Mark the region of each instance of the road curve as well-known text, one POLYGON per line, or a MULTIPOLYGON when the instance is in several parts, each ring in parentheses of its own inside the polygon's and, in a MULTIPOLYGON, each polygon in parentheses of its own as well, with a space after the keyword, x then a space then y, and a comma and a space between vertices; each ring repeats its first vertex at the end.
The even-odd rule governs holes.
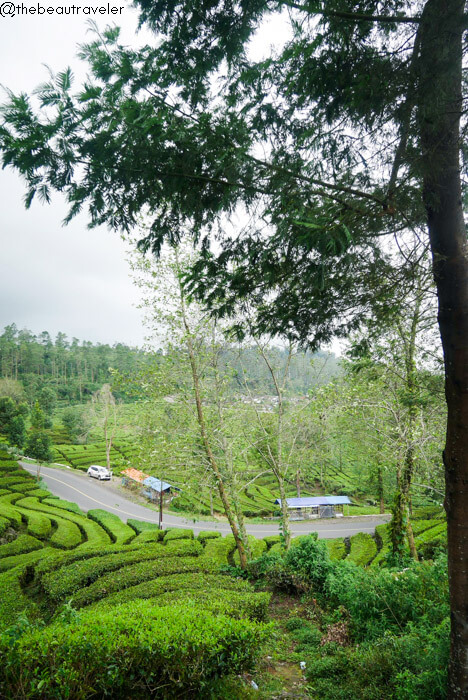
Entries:
MULTIPOLYGON (((92 480, 84 473, 73 470, 41 467, 41 475, 52 494, 76 503, 84 512, 97 507, 118 515, 123 521, 132 518, 158 523, 158 513, 156 509, 134 503, 121 494, 114 482, 92 480)), ((297 522, 291 522, 292 535, 298 535, 317 532, 320 538, 330 538, 347 537, 360 532, 374 533, 376 526, 389 520, 390 515, 381 515, 297 522)), ((225 522, 197 521, 174 515, 165 511, 163 515, 163 527, 191 528, 195 533, 204 530, 216 530, 224 534, 230 533, 230 526, 225 522)), ((247 524, 246 528, 248 533, 260 538, 279 533, 278 522, 262 524, 247 524)), ((21 466, 29 472, 36 475, 37 466, 20 461, 21 466)))

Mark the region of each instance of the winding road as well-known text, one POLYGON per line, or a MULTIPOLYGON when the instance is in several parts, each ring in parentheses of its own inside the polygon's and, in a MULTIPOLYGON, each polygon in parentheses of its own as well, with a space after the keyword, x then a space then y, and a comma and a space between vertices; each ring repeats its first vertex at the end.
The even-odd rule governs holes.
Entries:
MULTIPOLYGON (((96 508, 101 508, 117 515, 125 522, 128 518, 133 518, 158 523, 158 509, 135 503, 123 494, 116 481, 110 482, 97 481, 80 472, 64 469, 42 467, 41 476, 52 493, 60 498, 74 502, 84 511, 96 508)), ((347 537, 362 531, 373 534, 377 525, 389 521, 390 514, 371 516, 356 516, 322 520, 291 522, 292 535, 298 535, 317 532, 320 538, 330 538, 347 537)), ((165 511, 163 515, 163 527, 191 528, 195 533, 204 530, 216 530, 224 534, 230 533, 230 528, 227 522, 197 521, 174 515, 165 511)), ((260 524, 246 524, 247 532, 259 538, 279 534, 278 522, 260 524)), ((36 474, 36 466, 29 463, 20 462, 21 466, 32 474, 36 474)))

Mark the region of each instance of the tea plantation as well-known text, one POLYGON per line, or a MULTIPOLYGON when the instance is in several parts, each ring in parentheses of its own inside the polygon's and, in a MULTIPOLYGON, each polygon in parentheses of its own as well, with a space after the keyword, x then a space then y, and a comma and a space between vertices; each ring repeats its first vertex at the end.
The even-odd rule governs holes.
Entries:
MULTIPOLYGON (((235 571, 237 556, 232 535, 221 539, 219 533, 207 531, 195 538, 191 530, 172 529, 160 532, 154 524, 132 520, 124 523, 118 517, 98 508, 85 514, 74 504, 54 497, 45 490, 4 451, 0 452, 0 696, 7 698, 72 698, 111 697, 116 698, 235 697, 222 683, 245 683, 272 634, 269 612, 271 592, 257 591, 244 577, 226 575, 225 570, 235 571)), ((390 548, 387 526, 379 527, 375 538, 360 533, 348 541, 330 540, 325 543, 332 563, 345 559, 362 567, 379 568, 390 548)), ((427 555, 445 540, 446 524, 431 513, 413 523, 419 550, 427 555)), ((250 541, 253 558, 282 556, 280 536, 250 541)), ((299 552, 306 538, 295 539, 291 551, 299 552)), ((251 697, 245 687, 238 697, 251 697)))

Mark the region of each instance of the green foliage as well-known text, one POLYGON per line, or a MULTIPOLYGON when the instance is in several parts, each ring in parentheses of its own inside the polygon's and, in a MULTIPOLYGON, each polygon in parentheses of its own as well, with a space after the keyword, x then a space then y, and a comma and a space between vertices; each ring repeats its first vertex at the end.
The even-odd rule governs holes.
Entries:
POLYGON ((51 439, 47 432, 41 429, 34 429, 27 437, 25 448, 28 457, 30 457, 40 463, 49 463, 53 460, 53 456, 51 448, 51 439))
POLYGON ((332 568, 332 566, 326 545, 323 540, 319 540, 317 534, 313 534, 294 539, 293 544, 285 555, 284 560, 285 568, 295 572, 300 577, 304 579, 318 590, 322 589, 326 579, 332 568))
MULTIPOLYGON (((266 551, 267 547, 265 540, 260 540, 251 535, 248 535, 248 543, 251 554, 251 558, 256 559, 262 555, 266 551)), ((233 564, 239 566, 240 564, 240 560, 238 550, 236 549, 233 555, 233 564)))
POLYGON ((34 537, 28 534, 20 534, 14 541, 0 545, 0 559, 7 557, 23 554, 39 549, 43 548, 43 543, 34 537))
POLYGON ((216 617, 183 605, 155 609, 150 602, 141 601, 128 607, 121 606, 108 611, 83 613, 78 621, 65 625, 56 623, 41 631, 25 634, 12 651, 3 645, 2 653, 7 655, 6 663, 2 666, 0 687, 12 698, 19 687, 25 689, 29 698, 58 698, 65 697, 84 698, 93 693, 103 697, 111 693, 114 698, 147 697, 147 686, 162 689, 153 693, 153 697, 167 697, 169 690, 194 696, 201 693, 212 680, 228 674, 251 670, 265 636, 264 628, 254 623, 223 616, 216 617))
POLYGON ((155 523, 133 519, 127 519, 127 524, 134 529, 137 534, 140 534, 145 531, 157 531, 161 533, 160 539, 164 539, 165 531, 160 531, 157 523, 155 523))
POLYGON ((324 540, 329 553, 330 561, 338 561, 342 559, 346 556, 346 549, 344 541, 341 537, 336 539, 328 539, 324 540))
POLYGON ((202 542, 202 544, 207 544, 205 543, 209 540, 218 538, 222 536, 220 532, 218 531, 200 531, 197 536, 198 540, 202 542))
POLYGON ((364 566, 368 565, 377 554, 377 546, 375 540, 367 533, 358 533, 350 538, 351 545, 348 560, 353 562, 358 565, 364 566))
POLYGON ((101 509, 89 510, 87 514, 89 519, 93 520, 103 527, 103 528, 109 535, 112 541, 118 544, 125 544, 131 541, 135 536, 135 532, 129 525, 124 523, 118 516, 101 509))
POLYGON ((164 537, 164 543, 168 542, 172 540, 189 539, 193 539, 194 535, 193 530, 187 529, 182 529, 174 528, 167 531, 164 537))
POLYGON ((221 538, 211 539, 206 542, 204 550, 204 558, 220 565, 227 565, 229 562, 229 556, 235 549, 236 545, 233 536, 228 536, 221 538))

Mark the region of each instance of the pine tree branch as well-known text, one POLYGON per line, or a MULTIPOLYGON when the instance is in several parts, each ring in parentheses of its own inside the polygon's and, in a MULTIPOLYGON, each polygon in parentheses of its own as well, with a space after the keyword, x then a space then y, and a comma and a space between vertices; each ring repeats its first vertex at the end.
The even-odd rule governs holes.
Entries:
POLYGON ((284 5, 307 13, 313 15, 321 15, 325 17, 329 17, 347 20, 347 21, 360 22, 392 23, 419 24, 421 18, 417 17, 408 17, 401 15, 369 15, 360 13, 328 10, 315 10, 290 0, 281 0, 279 5, 284 5))

